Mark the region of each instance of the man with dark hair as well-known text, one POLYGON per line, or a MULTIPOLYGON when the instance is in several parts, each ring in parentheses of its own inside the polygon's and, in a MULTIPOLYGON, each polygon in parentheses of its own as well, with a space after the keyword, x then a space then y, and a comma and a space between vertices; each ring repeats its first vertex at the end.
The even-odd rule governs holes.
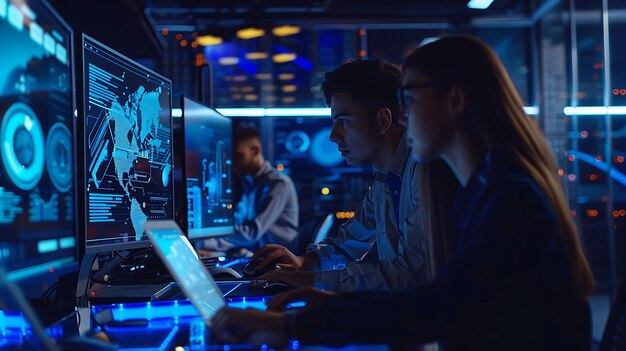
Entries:
POLYGON ((205 240, 206 249, 210 250, 225 251, 237 248, 243 248, 253 252, 264 245, 269 244, 278 244, 290 247, 296 238, 298 233, 299 204, 295 186, 290 178, 274 169, 270 163, 264 159, 259 131, 249 126, 235 128, 233 148, 233 165, 236 172, 243 178, 242 195, 235 208, 235 235, 215 240, 205 240))
POLYGON ((375 179, 363 202, 351 220, 341 226, 338 232, 316 245, 310 245, 305 256, 295 256, 287 249, 278 245, 268 245, 257 252, 253 258, 261 261, 256 266, 259 270, 269 264, 275 264, 275 270, 263 275, 258 279, 285 283, 296 286, 314 286, 335 291, 383 290, 405 290, 428 282, 434 274, 435 268, 426 248, 430 246, 429 237, 422 235, 418 214, 417 163, 413 160, 405 135, 405 125, 396 92, 401 88, 402 78, 400 70, 395 66, 382 60, 360 60, 345 64, 334 71, 327 73, 322 87, 326 102, 331 108, 333 125, 330 137, 349 165, 372 165, 375 169, 375 179))

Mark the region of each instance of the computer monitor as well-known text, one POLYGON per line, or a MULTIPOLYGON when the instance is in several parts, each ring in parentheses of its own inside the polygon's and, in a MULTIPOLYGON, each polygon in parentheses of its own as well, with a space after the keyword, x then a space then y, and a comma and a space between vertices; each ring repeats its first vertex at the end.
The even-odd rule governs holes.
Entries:
MULTIPOLYGON (((45 282, 53 282, 59 272, 76 268, 75 182, 74 127, 73 73, 72 66, 72 31, 48 4, 40 0, 24 0, 19 2, 0 0, 0 146, 0 263, 6 268, 9 279, 30 285, 26 281, 36 281, 35 285, 40 286, 45 282)), ((41 291, 27 289, 34 294, 41 295, 41 291)))
POLYGON ((187 221, 188 229, 187 234, 190 240, 234 234, 234 221, 232 151, 232 121, 215 110, 184 96, 182 100, 183 119, 185 139, 185 171, 187 198, 187 221))
POLYGON ((174 210, 172 121, 171 116, 171 81, 83 34, 81 52, 83 65, 82 78, 82 113, 84 126, 85 210, 85 253, 91 253, 131 249, 151 246, 150 242, 143 232, 143 223, 149 219, 173 219, 174 210))

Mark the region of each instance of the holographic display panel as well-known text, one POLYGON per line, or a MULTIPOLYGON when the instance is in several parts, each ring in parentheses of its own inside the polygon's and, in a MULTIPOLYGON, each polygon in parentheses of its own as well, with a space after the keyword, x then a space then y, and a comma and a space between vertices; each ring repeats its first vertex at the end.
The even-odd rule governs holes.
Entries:
POLYGON ((274 123, 274 159, 276 164, 284 166, 284 173, 289 174, 318 176, 337 173, 337 168, 348 168, 348 172, 353 172, 356 168, 347 166, 336 144, 329 139, 332 126, 332 121, 328 118, 275 118, 274 123))
POLYGON ((84 35, 82 46, 85 132, 86 202, 86 248, 97 251, 102 250, 148 246, 149 242, 143 232, 142 224, 149 219, 173 219, 172 133, 171 112, 171 82, 92 39, 84 35))
POLYGON ((16 1, 0 0, 0 153, 0 261, 9 272, 9 279, 18 280, 49 272, 75 261, 76 247, 74 214, 73 142, 74 138, 71 59, 71 32, 47 4, 37 1, 16 1))
POLYGON ((232 121, 212 109, 185 97, 183 103, 183 112, 185 135, 185 168, 187 189, 188 229, 188 235, 190 239, 194 239, 233 234, 233 180, 232 157, 232 121))

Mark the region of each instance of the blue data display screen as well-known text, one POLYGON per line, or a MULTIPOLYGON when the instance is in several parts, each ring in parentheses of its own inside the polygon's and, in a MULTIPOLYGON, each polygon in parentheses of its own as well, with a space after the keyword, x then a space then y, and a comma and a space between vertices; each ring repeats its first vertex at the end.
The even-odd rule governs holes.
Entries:
POLYGON ((83 42, 83 67, 84 91, 86 191, 87 212, 86 237, 87 247, 143 241, 147 240, 143 232, 142 224, 149 219, 173 219, 172 137, 171 108, 171 82, 165 79, 85 36, 83 42))
POLYGON ((204 106, 185 97, 184 102, 185 148, 185 168, 187 189, 188 223, 188 233, 190 239, 233 234, 233 203, 232 136, 232 121, 212 109, 204 106))
POLYGON ((71 33, 48 7, 38 1, 14 1, 0 0, 0 152, 0 261, 8 269, 10 279, 21 279, 52 270, 75 260, 73 149, 74 132, 70 58, 71 48, 71 33))

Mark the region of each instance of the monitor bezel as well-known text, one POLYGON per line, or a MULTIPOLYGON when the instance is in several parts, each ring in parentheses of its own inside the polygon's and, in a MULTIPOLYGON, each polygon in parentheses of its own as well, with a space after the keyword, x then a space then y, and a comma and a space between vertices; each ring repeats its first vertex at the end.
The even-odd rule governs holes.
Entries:
MULTIPOLYGON (((86 190, 87 176, 86 164, 87 154, 86 142, 87 138, 85 125, 86 107, 87 107, 85 91, 86 82, 84 52, 86 42, 94 44, 100 48, 105 50, 128 65, 133 66, 168 83, 170 88, 169 103, 170 137, 172 141, 172 176, 174 171, 174 150, 172 107, 172 81, 168 78, 144 66, 88 35, 83 33, 79 52, 81 65, 81 81, 80 118, 82 125, 81 135, 82 137, 82 172, 81 176, 82 184, 82 194, 81 198, 83 202, 82 211, 83 209, 82 218, 83 222, 81 227, 82 231, 81 246, 86 254, 146 248, 151 247, 151 243, 145 234, 143 240, 137 241, 90 245, 87 244, 87 230, 88 222, 86 218, 87 212, 88 194, 86 190)), ((174 216, 176 197, 175 191, 173 187, 172 192, 172 217, 174 216)))

